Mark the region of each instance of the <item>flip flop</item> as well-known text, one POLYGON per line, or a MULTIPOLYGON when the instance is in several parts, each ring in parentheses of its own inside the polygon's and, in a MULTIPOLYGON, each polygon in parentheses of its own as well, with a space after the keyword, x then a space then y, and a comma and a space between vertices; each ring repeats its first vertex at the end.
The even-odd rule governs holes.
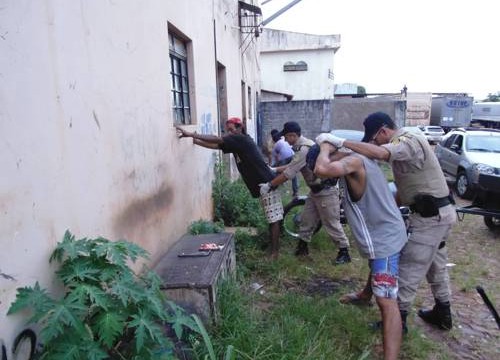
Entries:
POLYGON ((373 304, 371 300, 371 299, 362 298, 360 297, 360 293, 348 293, 350 294, 343 295, 339 300, 340 303, 345 304, 361 306, 372 306, 373 304))

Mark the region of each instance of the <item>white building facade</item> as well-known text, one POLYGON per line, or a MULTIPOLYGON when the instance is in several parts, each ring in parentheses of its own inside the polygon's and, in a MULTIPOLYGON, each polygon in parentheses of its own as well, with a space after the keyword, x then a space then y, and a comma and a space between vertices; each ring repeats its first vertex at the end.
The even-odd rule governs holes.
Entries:
POLYGON ((340 35, 316 35, 290 32, 264 28, 262 33, 261 54, 261 88, 272 93, 292 94, 294 101, 303 100, 311 100, 332 99, 334 95, 334 55, 340 47, 340 35))
POLYGON ((0 180, 0 244, 0 340, 10 352, 14 337, 25 327, 26 316, 20 315, 5 315, 19 287, 34 285, 36 281, 50 290, 57 289, 53 266, 48 266, 49 255, 68 228, 77 238, 101 236, 112 240, 123 239, 137 243, 151 253, 152 264, 184 233, 192 221, 212 218, 211 182, 218 152, 194 146, 189 139, 177 139, 175 125, 203 133, 218 134, 227 116, 238 116, 244 119, 250 134, 255 136, 255 116, 260 92, 258 45, 255 37, 242 33, 243 14, 258 15, 258 8, 233 0, 175 0, 123 1, 4 0, 0 14, 0 165, 2 173, 0 180))

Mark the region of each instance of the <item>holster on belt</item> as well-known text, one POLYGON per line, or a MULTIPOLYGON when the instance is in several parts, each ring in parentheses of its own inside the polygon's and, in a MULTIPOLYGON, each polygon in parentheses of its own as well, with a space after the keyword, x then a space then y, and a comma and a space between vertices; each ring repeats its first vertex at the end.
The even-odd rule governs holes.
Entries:
POLYGON ((438 198, 431 195, 425 194, 419 194, 414 197, 414 203, 410 206, 410 210, 419 214, 424 218, 439 215, 439 208, 443 207, 451 203, 449 196, 438 198))
POLYGON ((315 184, 313 185, 309 185, 310 190, 315 194, 325 189, 325 186, 322 184, 315 184))
POLYGON ((321 182, 322 183, 309 185, 309 187, 314 194, 315 194, 325 189, 331 188, 332 187, 336 185, 338 179, 336 178, 332 178, 330 179, 326 179, 321 181, 321 182))

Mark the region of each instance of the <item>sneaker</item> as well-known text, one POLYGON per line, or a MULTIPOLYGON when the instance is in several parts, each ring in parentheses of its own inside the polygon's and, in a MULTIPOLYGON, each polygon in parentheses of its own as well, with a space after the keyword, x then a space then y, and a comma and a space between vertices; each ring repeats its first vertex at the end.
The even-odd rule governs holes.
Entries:
POLYGON ((298 256, 307 256, 309 253, 308 247, 308 243, 302 240, 299 240, 297 247, 295 251, 295 255, 298 256))
POLYGON ((350 263, 351 261, 351 259, 347 248, 343 248, 339 249, 335 262, 336 265, 350 263))

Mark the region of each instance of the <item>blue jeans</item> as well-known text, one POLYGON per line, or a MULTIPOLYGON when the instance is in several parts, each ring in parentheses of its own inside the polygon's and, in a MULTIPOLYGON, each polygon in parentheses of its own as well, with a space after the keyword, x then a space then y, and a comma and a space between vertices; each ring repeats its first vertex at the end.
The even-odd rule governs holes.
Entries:
POLYGON ((399 252, 388 257, 369 260, 372 293, 377 297, 396 299, 398 294, 398 286, 399 264, 400 253, 399 252))

